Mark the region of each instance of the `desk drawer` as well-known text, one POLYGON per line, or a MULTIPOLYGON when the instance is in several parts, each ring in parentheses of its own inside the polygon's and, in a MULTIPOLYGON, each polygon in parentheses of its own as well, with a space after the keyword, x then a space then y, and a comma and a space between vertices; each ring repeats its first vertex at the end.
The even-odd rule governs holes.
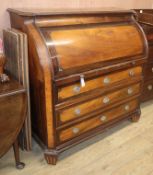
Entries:
POLYGON ((58 91, 58 98, 59 100, 63 100, 69 97, 75 96, 91 90, 93 90, 97 88, 102 88, 107 86, 108 87, 112 85, 114 83, 116 83, 126 79, 130 79, 137 76, 141 76, 142 71, 142 67, 138 66, 139 67, 136 67, 129 69, 118 72, 113 73, 105 75, 106 76, 101 76, 97 78, 85 81, 85 86, 83 87, 82 88, 80 82, 72 85, 61 88, 58 91))
POLYGON ((66 141, 84 133, 95 128, 108 122, 116 118, 121 117, 121 116, 129 113, 134 111, 138 106, 138 102, 137 100, 133 100, 133 101, 127 103, 113 109, 108 111, 104 112, 100 115, 83 122, 70 127, 70 128, 65 129, 60 131, 59 134, 59 141, 62 142, 66 141))
POLYGON ((141 98, 143 102, 149 100, 153 99, 153 79, 147 81, 145 81, 143 86, 143 90, 142 97, 141 98))
POLYGON ((59 120, 61 121, 57 121, 61 123, 66 122, 70 120, 79 118, 82 116, 99 109, 104 107, 108 105, 110 105, 114 103, 125 99, 132 96, 140 93, 140 84, 135 84, 122 89, 116 91, 108 94, 106 94, 102 96, 92 100, 70 108, 63 110, 59 111, 59 120))
POLYGON ((153 63, 149 63, 151 64, 147 64, 145 70, 145 78, 144 76, 145 80, 153 79, 153 63))
POLYGON ((149 51, 148 62, 150 63, 151 62, 152 64, 153 60, 153 46, 151 45, 149 45, 149 51))

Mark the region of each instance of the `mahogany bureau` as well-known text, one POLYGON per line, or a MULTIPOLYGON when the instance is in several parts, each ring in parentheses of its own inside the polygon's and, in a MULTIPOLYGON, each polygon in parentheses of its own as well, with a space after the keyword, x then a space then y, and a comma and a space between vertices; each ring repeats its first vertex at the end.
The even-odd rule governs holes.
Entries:
POLYGON ((149 47, 149 55, 147 60, 147 64, 145 65, 144 82, 142 97, 142 102, 144 102, 153 99, 153 10, 145 9, 138 9, 136 10, 138 17, 137 19, 138 21, 142 27, 146 35, 148 41, 149 47))
POLYGON ((143 76, 143 66, 146 61, 148 49, 146 38, 141 28, 135 20, 135 12, 131 11, 115 10, 117 9, 101 11, 101 9, 93 10, 88 9, 84 10, 51 10, 45 11, 8 9, 10 16, 12 28, 15 28, 27 33, 29 42, 29 60, 32 113, 32 120, 33 130, 35 137, 44 149, 44 154, 46 159, 49 164, 56 164, 57 158, 60 153, 73 146, 103 131, 104 129, 125 119, 131 119, 136 122, 140 116, 140 96, 142 88, 143 76))

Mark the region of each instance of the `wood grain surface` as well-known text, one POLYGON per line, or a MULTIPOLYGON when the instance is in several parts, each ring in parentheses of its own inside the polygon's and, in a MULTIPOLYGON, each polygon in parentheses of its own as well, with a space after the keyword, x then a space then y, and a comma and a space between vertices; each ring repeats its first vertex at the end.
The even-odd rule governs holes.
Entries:
POLYGON ((123 80, 130 79, 134 77, 140 77, 142 72, 142 68, 140 67, 134 67, 136 68, 131 68, 126 70, 115 72, 117 73, 112 73, 108 74, 105 76, 98 77, 94 79, 88 80, 86 81, 85 79, 85 87, 81 87, 81 86, 80 82, 76 83, 72 85, 61 88, 59 88, 58 95, 59 100, 66 99, 66 98, 81 94, 82 93, 98 88, 108 87, 112 85, 113 83, 122 81, 123 80), (109 83, 104 83, 105 79, 109 79, 109 83), (81 89, 79 91, 75 91, 75 88, 78 87, 81 89), (130 71, 132 71, 134 72, 133 76, 130 75, 130 71))
POLYGON ((141 37, 135 26, 130 25, 123 25, 119 26, 97 26, 78 29, 77 28, 73 29, 67 29, 55 31, 50 30, 50 37, 53 39, 45 44, 49 45, 53 45, 56 49, 59 67, 65 70, 66 69, 91 64, 98 62, 106 61, 111 60, 122 57, 128 57, 138 55, 143 53, 143 45, 141 41, 141 37), (129 39, 131 41, 130 46, 128 43, 129 39), (121 36, 119 38, 114 36, 121 36), (96 45, 96 47, 92 46, 96 45))
POLYGON ((61 110, 59 116, 60 114, 60 120, 61 122, 65 122, 74 119, 76 119, 84 115, 94 111, 98 109, 103 108, 108 105, 115 103, 121 100, 125 99, 129 97, 140 93, 140 84, 135 84, 137 85, 130 85, 130 86, 123 89, 121 89, 117 91, 105 94, 105 95, 87 102, 79 105, 74 106, 65 110, 61 110), (109 100, 108 103, 105 103, 106 98, 107 99, 109 100))
POLYGON ((138 101, 136 100, 129 102, 113 109, 111 111, 107 111, 103 113, 102 113, 100 117, 99 116, 88 120, 79 124, 69 128, 61 131, 59 135, 60 142, 61 141, 65 141, 69 139, 77 136, 85 132, 101 125, 106 122, 110 122, 108 121, 115 119, 113 118, 118 118, 118 117, 123 115, 136 109, 138 104, 138 101), (105 117, 107 118, 103 121, 102 122, 101 117, 105 117), (128 104, 129 108, 128 110, 125 109, 128 104), (77 130, 76 132, 74 131, 77 130))
POLYGON ((18 135, 21 129, 26 116, 27 106, 25 90, 22 88, 20 86, 16 81, 11 81, 11 83, 7 83, 3 85, 1 83, 0 88, 0 157, 2 157, 9 149, 13 144, 17 138, 18 135), (6 88, 6 92, 5 90, 6 88))
POLYGON ((147 63, 145 66, 144 75, 144 83, 142 95, 141 100, 142 98, 142 102, 147 101, 153 99, 153 94, 152 96, 153 88, 153 10, 151 9, 143 9, 142 12, 144 13, 139 13, 142 11, 138 10, 137 11, 138 17, 138 21, 142 27, 146 35, 148 41, 149 47, 149 52, 148 56, 147 63))

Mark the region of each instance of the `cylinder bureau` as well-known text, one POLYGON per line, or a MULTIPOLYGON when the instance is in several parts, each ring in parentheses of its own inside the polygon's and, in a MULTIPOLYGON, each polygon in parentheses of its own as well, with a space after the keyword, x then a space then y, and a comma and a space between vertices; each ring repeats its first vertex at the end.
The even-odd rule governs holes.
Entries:
POLYGON ((79 143, 84 141, 97 134, 105 130, 105 129, 126 119, 130 119, 133 121, 138 121, 140 114, 140 96, 142 88, 143 76, 143 66, 146 62, 148 50, 147 42, 144 34, 141 28, 135 19, 135 15, 134 11, 126 10, 109 9, 105 10, 99 9, 93 10, 89 9, 83 10, 43 10, 39 11, 35 10, 8 9, 10 16, 12 28, 15 28, 27 33, 29 45, 29 61, 32 111, 32 124, 34 136, 44 149, 44 154, 46 159, 49 164, 56 164, 58 155, 62 152, 79 143))

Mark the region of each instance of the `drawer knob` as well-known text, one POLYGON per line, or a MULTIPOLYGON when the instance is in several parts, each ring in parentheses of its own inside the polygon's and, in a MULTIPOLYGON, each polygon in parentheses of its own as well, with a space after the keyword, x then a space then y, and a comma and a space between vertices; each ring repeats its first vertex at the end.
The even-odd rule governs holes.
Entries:
POLYGON ((137 63, 134 61, 132 61, 132 65, 135 65, 137 63))
POLYGON ((78 108, 74 110, 74 112, 76 115, 80 115, 81 114, 81 110, 78 108))
POLYGON ((81 75, 80 77, 80 81, 81 87, 85 87, 85 82, 84 75, 81 75))
POLYGON ((153 85, 148 85, 148 90, 150 90, 151 91, 153 87, 151 86, 153 85))
POLYGON ((59 72, 62 72, 63 70, 63 69, 59 67, 59 72))
POLYGON ((153 73, 153 66, 151 70, 152 70, 153 73))
POLYGON ((103 81, 105 85, 106 84, 109 84, 110 82, 110 78, 106 77, 105 77, 103 81))
POLYGON ((134 74, 135 74, 133 70, 130 70, 129 73, 130 76, 134 76, 134 74))
POLYGON ((104 122, 107 120, 107 117, 105 116, 101 116, 100 119, 103 123, 104 122))
POLYGON ((105 104, 109 103, 110 101, 110 99, 108 97, 104 97, 103 102, 105 104))
POLYGON ((133 92, 133 89, 132 88, 128 88, 128 93, 130 96, 133 92))
POLYGON ((73 128, 72 131, 75 135, 76 134, 81 130, 78 128, 73 128))
POLYGON ((81 89, 79 86, 75 86, 73 89, 73 90, 75 93, 79 93, 81 89))
POLYGON ((130 108, 130 106, 129 105, 125 105, 125 109, 127 112, 130 108))

